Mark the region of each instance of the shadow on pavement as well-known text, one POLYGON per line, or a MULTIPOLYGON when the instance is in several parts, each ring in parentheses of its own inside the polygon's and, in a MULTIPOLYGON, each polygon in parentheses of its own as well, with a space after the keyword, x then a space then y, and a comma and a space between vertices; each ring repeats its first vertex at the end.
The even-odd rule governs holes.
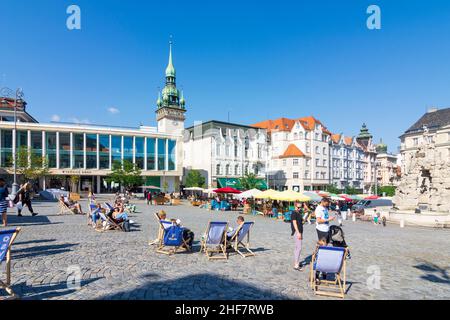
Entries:
POLYGON ((109 300, 124 300, 128 299, 147 300, 225 300, 285 300, 289 299, 287 296, 268 290, 261 289, 241 281, 226 279, 217 275, 205 274, 192 275, 170 280, 165 279, 156 281, 159 277, 155 274, 146 274, 145 279, 154 279, 154 281, 149 280, 146 284, 128 291, 122 291, 114 294, 101 297, 100 299, 109 300))
POLYGON ((72 251, 72 247, 79 245, 77 244, 60 244, 56 245, 47 245, 30 247, 21 249, 17 249, 14 245, 12 249, 12 254, 14 259, 31 258, 43 255, 46 256, 54 255, 66 252, 72 251))
POLYGON ((445 267, 443 268, 433 263, 423 260, 421 260, 419 264, 414 266, 414 268, 418 269, 427 274, 421 275, 421 279, 429 281, 434 283, 438 283, 450 285, 450 277, 448 273, 448 270, 450 270, 450 266, 445 267))
MULTIPOLYGON (((79 290, 72 288, 68 288, 67 282, 59 282, 54 284, 34 285, 28 285, 24 282, 15 285, 11 288, 24 300, 39 300, 50 299, 63 296, 68 295, 79 290)), ((81 290, 85 286, 98 280, 103 278, 98 277, 86 280, 81 280, 81 290)))
POLYGON ((57 240, 55 239, 43 239, 41 240, 34 240, 19 242, 18 241, 14 242, 14 247, 22 245, 31 244, 36 244, 43 243, 54 242, 57 240))
POLYGON ((26 214, 21 217, 20 217, 16 215, 8 215, 8 225, 11 226, 16 226, 37 225, 45 225, 56 224, 60 224, 61 222, 52 223, 48 218, 47 216, 42 216, 38 215, 34 217, 25 213, 26 214))

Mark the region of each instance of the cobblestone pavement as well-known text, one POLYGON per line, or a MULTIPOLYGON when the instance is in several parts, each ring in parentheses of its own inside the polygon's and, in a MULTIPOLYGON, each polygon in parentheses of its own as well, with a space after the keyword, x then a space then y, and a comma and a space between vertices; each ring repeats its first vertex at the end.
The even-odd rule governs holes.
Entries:
MULTIPOLYGON (((228 221, 234 226, 237 213, 227 212, 213 212, 188 206, 164 207, 169 217, 180 218, 184 225, 195 231, 194 253, 169 256, 157 254, 154 247, 149 247, 148 242, 156 237, 157 225, 152 213, 162 207, 146 206, 142 201, 136 201, 139 211, 131 217, 136 223, 132 231, 128 233, 113 231, 100 233, 87 226, 85 216, 57 216, 57 203, 42 202, 34 204, 35 210, 40 213, 38 217, 31 217, 26 209, 22 218, 17 218, 13 212, 9 213, 9 227, 22 226, 22 230, 13 247, 12 281, 14 290, 24 299, 267 299, 324 299, 315 296, 308 287, 308 271, 299 272, 292 269, 294 242, 288 224, 261 217, 246 216, 247 220, 256 221, 251 236, 252 247, 257 255, 245 259, 235 254, 231 254, 228 261, 208 261, 205 256, 199 254, 199 235, 203 232, 209 220, 228 221), (70 267, 80 268, 82 276, 81 289, 77 290, 67 286, 68 271, 70 267)), ((450 236, 449 230, 410 228, 401 229, 396 225, 389 225, 384 228, 365 222, 346 221, 344 227, 347 241, 351 247, 352 258, 348 263, 348 299, 450 299, 450 251, 448 247, 450 236), (376 268, 380 269, 381 285, 380 289, 369 289, 367 283, 376 268)), ((316 241, 314 225, 305 225, 303 257, 308 262, 316 241)))

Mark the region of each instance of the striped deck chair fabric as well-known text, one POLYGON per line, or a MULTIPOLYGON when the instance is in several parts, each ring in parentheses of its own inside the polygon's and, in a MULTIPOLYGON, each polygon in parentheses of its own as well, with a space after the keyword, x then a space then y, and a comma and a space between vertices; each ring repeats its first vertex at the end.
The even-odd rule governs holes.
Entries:
POLYGON ((313 288, 316 295, 321 295, 333 297, 343 298, 345 297, 346 283, 346 263, 347 249, 338 247, 328 247, 322 246, 317 249, 317 253, 313 255, 310 272, 311 285, 313 288), (334 280, 322 279, 317 279, 320 272, 328 275, 334 275, 334 280))
POLYGON ((10 296, 13 299, 18 298, 14 292, 11 287, 11 248, 17 236, 21 229, 20 227, 15 229, 9 230, 4 230, 0 231, 0 263, 5 261, 6 265, 6 281, 0 280, 0 288, 3 288, 10 296))
POLYGON ((201 253, 205 253, 208 258, 208 260, 213 259, 228 259, 227 250, 227 236, 228 222, 209 222, 205 234, 205 238, 201 242, 201 253), (219 255, 213 255, 217 253, 219 255))
POLYGON ((254 222, 244 222, 236 231, 232 237, 230 241, 232 245, 232 249, 238 253, 243 257, 245 258, 251 256, 255 256, 255 253, 252 252, 249 247, 250 247, 250 231, 254 224, 254 222), (244 252, 240 250, 241 249, 245 250, 244 252))

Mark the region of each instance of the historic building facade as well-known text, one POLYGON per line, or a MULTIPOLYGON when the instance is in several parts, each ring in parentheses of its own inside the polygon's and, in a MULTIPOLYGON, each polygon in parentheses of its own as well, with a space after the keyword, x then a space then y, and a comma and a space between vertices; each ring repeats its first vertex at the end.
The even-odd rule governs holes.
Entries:
POLYGON ((206 179, 207 188, 224 187, 229 186, 240 189, 240 184, 239 179, 248 173, 254 173, 259 179, 259 186, 264 189, 266 186, 265 178, 267 161, 267 136, 264 129, 257 129, 244 125, 213 120, 203 123, 197 123, 193 126, 185 130, 184 141, 184 150, 183 161, 185 169, 185 176, 191 170, 199 170, 206 179))
POLYGON ((341 190, 345 190, 348 187, 354 188, 362 191, 364 183, 365 155, 362 148, 353 137, 348 137, 341 134, 333 134, 331 137, 331 162, 330 171, 332 184, 341 190))
POLYGON ((363 124, 359 134, 358 134, 356 138, 356 142, 362 149, 364 153, 364 174, 363 187, 362 189, 364 193, 370 194, 374 193, 374 190, 377 182, 376 161, 377 152, 376 151, 376 146, 373 142, 373 137, 370 133, 366 125, 367 124, 363 124))
POLYGON ((270 187, 279 190, 289 189, 301 192, 311 190, 323 190, 332 184, 343 191, 347 187, 351 187, 366 193, 370 192, 370 188, 375 182, 375 172, 370 171, 375 168, 376 149, 372 143, 372 137, 364 125, 358 137, 347 137, 341 134, 332 134, 320 120, 311 116, 294 119, 281 118, 274 120, 267 120, 251 126, 266 129, 268 133, 268 152, 267 179, 270 187))
POLYGON ((448 214, 450 209, 450 108, 442 109, 432 108, 415 123, 400 137, 401 141, 402 176, 394 200, 395 205, 401 210, 418 210, 444 212, 448 214))
POLYGON ((26 110, 26 103, 6 97, 0 97, 0 173, 11 185, 14 159, 19 148, 25 148, 31 153, 43 157, 48 166, 49 175, 39 179, 40 188, 70 188, 70 176, 79 176, 79 186, 82 191, 92 190, 96 193, 117 191, 119 186, 107 182, 106 176, 110 173, 114 162, 128 160, 141 169, 146 184, 157 186, 168 192, 178 190, 183 171, 182 166, 182 134, 184 126, 185 101, 175 85, 176 75, 172 60, 172 49, 170 45, 169 64, 166 71, 166 85, 158 102, 157 116, 158 128, 142 126, 135 128, 66 123, 38 123, 26 110), (18 121, 15 128, 12 116, 16 106, 18 121))
POLYGON ((377 154, 376 159, 377 185, 380 186, 397 186, 399 183, 401 175, 401 168, 399 164, 399 156, 389 153, 387 145, 381 141, 376 147, 377 154))
POLYGON ((256 128, 262 128, 267 130, 269 136, 268 155, 268 166, 267 170, 268 180, 270 187, 280 190, 287 189, 298 191, 324 189, 330 182, 329 169, 330 157, 329 150, 330 136, 331 134, 325 126, 318 120, 313 117, 304 117, 306 118, 293 119, 281 118, 274 120, 269 120, 251 125, 256 128))

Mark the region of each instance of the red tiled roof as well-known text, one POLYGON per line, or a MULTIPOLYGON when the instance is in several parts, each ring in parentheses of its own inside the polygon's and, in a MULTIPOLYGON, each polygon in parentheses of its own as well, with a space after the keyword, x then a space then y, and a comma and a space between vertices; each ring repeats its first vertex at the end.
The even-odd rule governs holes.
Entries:
POLYGON ((351 137, 344 137, 344 142, 346 145, 350 145, 349 146, 353 144, 353 138, 351 137))
POLYGON ((308 117, 304 117, 295 119, 281 118, 274 120, 268 120, 264 121, 251 125, 253 127, 266 129, 268 132, 275 131, 291 131, 296 121, 298 121, 302 125, 305 130, 310 131, 314 130, 316 123, 322 127, 322 132, 326 134, 331 135, 332 133, 324 126, 322 122, 312 116, 308 117))
POLYGON ((280 156, 280 158, 305 157, 305 154, 294 144, 290 144, 282 156, 280 156))
POLYGON ((251 125, 253 127, 261 128, 265 129, 269 132, 276 131, 291 131, 295 123, 295 121, 291 119, 283 118, 278 118, 280 119, 272 120, 268 120, 251 125))
POLYGON ((341 134, 333 134, 331 135, 331 139, 334 143, 338 144, 341 138, 341 134))

